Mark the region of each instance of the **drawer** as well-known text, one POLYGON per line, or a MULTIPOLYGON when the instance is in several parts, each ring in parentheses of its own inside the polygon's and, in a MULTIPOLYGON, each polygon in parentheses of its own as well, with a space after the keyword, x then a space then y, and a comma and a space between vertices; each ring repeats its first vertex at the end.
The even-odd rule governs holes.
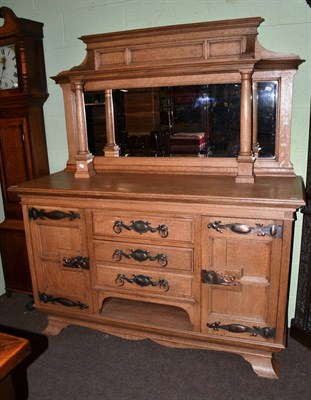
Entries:
POLYGON ((182 241, 192 243, 194 239, 194 233, 193 220, 192 218, 172 217, 153 215, 130 215, 122 213, 108 213, 101 211, 93 211, 92 215, 93 227, 93 233, 96 235, 102 235, 115 237, 134 238, 145 238, 178 241, 182 241))
POLYGON ((133 265, 136 267, 141 266, 144 268, 155 268, 172 269, 189 271, 193 271, 193 249, 185 248, 179 248, 160 246, 156 246, 148 244, 127 243, 127 242, 94 241, 95 260, 98 261, 110 263, 115 263, 119 265, 133 265))
POLYGON ((191 297, 193 294, 193 277, 190 275, 186 275, 157 271, 153 271, 149 274, 145 271, 141 271, 128 268, 112 267, 97 265, 97 285, 113 288, 116 290, 136 292, 138 294, 144 296, 152 295, 184 297, 191 297))

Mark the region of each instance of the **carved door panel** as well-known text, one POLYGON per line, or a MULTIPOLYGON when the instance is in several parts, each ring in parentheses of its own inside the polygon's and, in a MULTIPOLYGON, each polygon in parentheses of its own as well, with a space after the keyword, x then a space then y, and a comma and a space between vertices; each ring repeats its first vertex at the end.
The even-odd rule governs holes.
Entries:
POLYGON ((203 250, 202 273, 202 331, 207 333, 228 336, 250 338, 264 340, 275 337, 275 330, 277 318, 277 306, 282 243, 282 223, 273 221, 243 220, 242 224, 240 220, 224 218, 205 218, 203 225, 203 250))
POLYGON ((89 262, 86 244, 84 214, 79 211, 74 211, 67 209, 47 209, 29 208, 30 228, 32 243, 33 258, 35 266, 37 294, 41 304, 54 304, 57 306, 68 306, 68 309, 72 309, 89 310, 90 300, 90 289, 89 262))

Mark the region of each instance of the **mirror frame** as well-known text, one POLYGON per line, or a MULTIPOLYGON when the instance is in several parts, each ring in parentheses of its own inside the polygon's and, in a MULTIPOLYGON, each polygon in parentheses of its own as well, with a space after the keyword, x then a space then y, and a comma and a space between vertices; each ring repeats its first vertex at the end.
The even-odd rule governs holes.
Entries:
POLYGON ((205 174, 218 175, 234 175, 237 183, 254 183, 255 176, 281 175, 294 176, 293 167, 290 161, 290 148, 293 78, 299 65, 303 61, 298 56, 281 54, 268 51, 261 46, 257 38, 259 25, 264 21, 261 17, 201 23, 83 36, 81 39, 86 45, 86 57, 82 64, 67 71, 62 72, 52 79, 62 87, 64 98, 69 157, 66 170, 75 171, 75 177, 87 178, 96 173, 112 172, 205 174), (222 84, 225 83, 241 83, 241 107, 240 153, 237 158, 209 158, 175 157, 171 158, 149 157, 119 157, 119 149, 115 141, 112 94, 112 89, 207 84, 222 84), (278 109, 277 113, 275 158, 257 158, 253 140, 253 129, 252 116, 253 110, 252 95, 253 85, 259 81, 278 81, 278 109), (87 147, 87 135, 83 95, 84 91, 105 91, 107 144, 104 156, 93 157, 87 147))

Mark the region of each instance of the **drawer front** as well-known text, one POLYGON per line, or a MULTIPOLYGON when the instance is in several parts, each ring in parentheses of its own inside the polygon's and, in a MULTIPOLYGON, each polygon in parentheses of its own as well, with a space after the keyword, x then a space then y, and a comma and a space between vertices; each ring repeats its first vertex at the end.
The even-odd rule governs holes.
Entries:
POLYGON ((165 216, 151 215, 130 215, 122 213, 106 213, 102 211, 95 211, 92 213, 93 227, 93 233, 96 235, 103 235, 113 237, 158 239, 162 240, 181 241, 191 243, 193 243, 194 238, 193 225, 193 218, 173 218, 165 216))
POLYGON ((156 268, 192 271, 193 269, 193 249, 158 246, 147 244, 142 244, 122 242, 94 241, 95 260, 107 263, 115 263, 119 265, 132 265, 136 267, 140 266, 143 268, 156 268))
POLYGON ((149 274, 149 272, 136 270, 128 268, 113 267, 109 267, 97 265, 97 284, 102 287, 108 287, 117 290, 136 292, 138 294, 143 296, 156 295, 164 296, 189 297, 193 296, 193 280, 192 276, 163 272, 153 271, 149 274))

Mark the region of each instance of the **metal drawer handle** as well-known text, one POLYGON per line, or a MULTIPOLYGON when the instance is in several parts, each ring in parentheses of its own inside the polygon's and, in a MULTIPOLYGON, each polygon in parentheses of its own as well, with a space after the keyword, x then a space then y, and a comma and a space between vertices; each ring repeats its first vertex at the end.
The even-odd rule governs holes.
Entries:
POLYGON ((237 276, 233 274, 233 275, 226 274, 222 273, 212 270, 202 270, 202 283, 206 283, 212 285, 233 286, 237 286, 238 284, 237 280, 237 276))
POLYGON ((29 218, 35 220, 39 218, 40 219, 45 219, 45 218, 54 220, 58 220, 66 218, 69 218, 69 220, 80 219, 80 214, 76 213, 73 211, 69 211, 69 213, 66 213, 62 211, 56 210, 48 212, 47 212, 43 209, 37 210, 39 209, 34 208, 30 208, 28 211, 29 218))
POLYGON ((208 327, 213 329, 213 330, 217 331, 220 329, 235 333, 244 333, 248 332, 251 333, 251 336, 255 336, 259 335, 265 338, 275 337, 276 330, 275 328, 265 327, 261 328, 257 326, 253 326, 253 328, 244 325, 238 324, 234 324, 222 325, 219 321, 209 324, 207 324, 208 327))
POLYGON ((140 220, 136 221, 132 220, 130 225, 128 225, 124 224, 122 220, 118 220, 114 222, 113 231, 118 234, 120 234, 121 233, 123 228, 130 231, 133 230, 138 233, 141 234, 149 232, 153 233, 158 232, 162 238, 166 238, 168 235, 168 226, 164 224, 158 225, 158 227, 151 227, 151 223, 149 222, 145 222, 140 220))
POLYGON ((208 224, 208 228, 214 229, 218 232, 222 233, 223 230, 226 230, 241 234, 257 233, 258 236, 268 236, 274 238, 282 238, 282 225, 272 224, 266 225, 268 226, 263 226, 263 224, 256 224, 256 227, 252 227, 248 225, 240 223, 228 224, 221 224, 221 221, 216 221, 213 223, 208 224))
POLYGON ((79 307, 81 310, 89 308, 89 306, 79 301, 75 302, 66 298, 59 297, 55 297, 51 295, 49 295, 45 293, 39 293, 39 298, 41 302, 45 303, 49 303, 49 302, 53 304, 58 303, 64 306, 71 307, 79 307))
POLYGON ((124 274, 118 274, 116 279, 115 282, 118 286, 123 286, 126 280, 129 283, 133 284, 134 283, 138 285, 138 286, 145 287, 150 285, 154 287, 159 286, 162 291, 167 292, 169 289, 169 282, 163 279, 159 279, 157 282, 153 282, 151 277, 146 276, 142 275, 135 275, 131 278, 126 277, 124 274))
POLYGON ((161 266, 164 267, 168 264, 168 259, 166 255, 158 253, 157 255, 153 256, 149 255, 149 251, 142 250, 138 249, 136 250, 132 249, 130 254, 125 254, 122 250, 118 249, 116 249, 113 255, 113 259, 118 262, 122 259, 122 255, 123 256, 129 259, 134 259, 134 260, 139 262, 150 261, 158 261, 161 266))
POLYGON ((78 257, 74 257, 68 258, 64 257, 62 261, 63 261, 63 266, 65 267, 72 268, 89 270, 90 268, 89 263, 89 259, 88 257, 76 256, 78 257))

